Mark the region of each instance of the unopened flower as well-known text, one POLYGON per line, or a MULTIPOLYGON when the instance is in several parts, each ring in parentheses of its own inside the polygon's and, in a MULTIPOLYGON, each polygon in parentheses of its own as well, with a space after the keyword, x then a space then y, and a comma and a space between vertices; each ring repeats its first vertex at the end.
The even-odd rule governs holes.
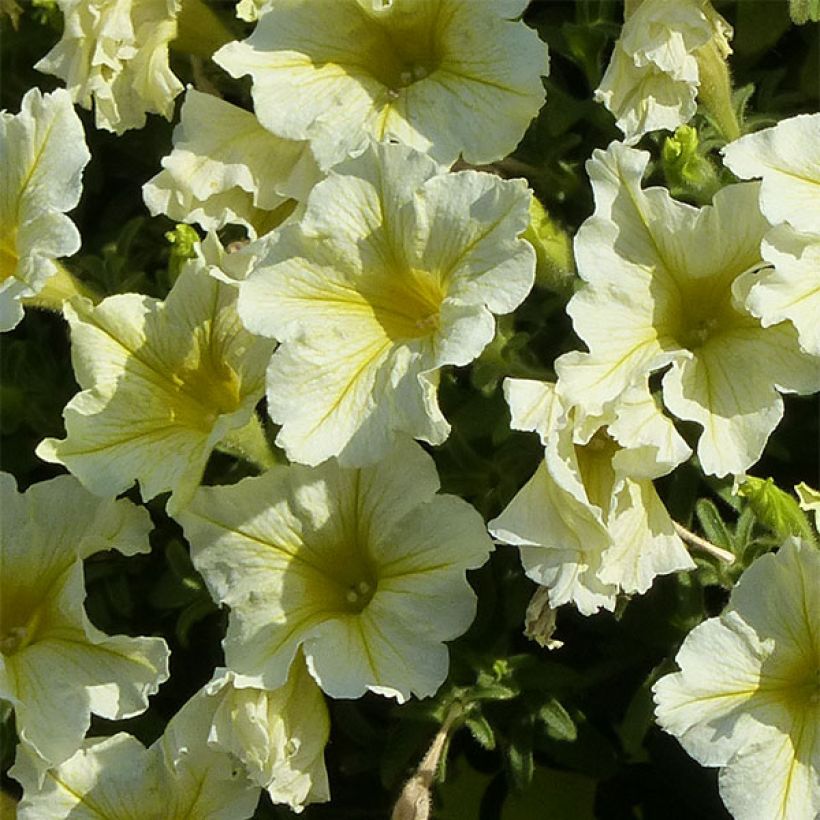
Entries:
POLYGON ((109 636, 96 629, 86 617, 83 559, 99 551, 115 549, 125 555, 149 551, 148 536, 151 526, 147 512, 126 500, 102 500, 88 493, 73 477, 64 476, 32 486, 23 494, 18 494, 12 476, 0 472, 0 504, 3 514, 0 560, 0 697, 13 705, 21 744, 31 753, 32 765, 39 771, 67 760, 78 749, 90 723, 91 713, 110 719, 129 718, 145 710, 148 698, 168 676, 168 649, 162 638, 109 636))
POLYGON ((596 151, 587 165, 596 198, 596 212, 578 231, 575 245, 579 274, 586 283, 567 306, 577 333, 590 349, 588 353, 572 352, 557 359, 559 392, 571 403, 581 405, 588 414, 595 415, 649 375, 672 365, 663 377, 663 403, 678 417, 702 425, 697 451, 702 466, 709 475, 741 474, 757 460, 783 413, 782 392, 810 393, 820 388, 820 361, 801 351, 794 328, 787 322, 764 328, 748 307, 747 300, 761 266, 760 243, 769 225, 758 210, 758 183, 733 184, 717 192, 712 205, 699 209, 673 200, 664 188, 642 189, 640 183, 649 155, 614 142, 606 151, 596 151))
POLYGON ((464 365, 475 359, 494 336, 494 313, 509 313, 522 301, 534 283, 534 252, 528 243, 518 237, 528 224, 529 195, 524 181, 504 181, 493 175, 475 172, 445 173, 428 157, 402 145, 372 145, 363 155, 334 168, 310 193, 302 220, 283 226, 241 288, 238 311, 250 331, 281 341, 267 374, 268 411, 281 428, 277 441, 294 461, 316 464, 336 454, 345 465, 371 463, 387 452, 398 431, 435 444, 445 440, 450 429, 437 404, 438 370, 446 364, 464 365))
POLYGON ((508 378, 504 388, 511 411, 513 429, 537 430, 545 447, 545 457, 533 477, 489 526, 491 533, 504 542, 518 546, 527 576, 548 589, 549 605, 554 608, 571 601, 585 615, 603 608, 613 610, 618 592, 643 593, 650 587, 655 576, 694 566, 652 484, 652 479, 670 472, 689 452, 646 389, 630 391, 622 407, 594 420, 562 402, 553 384, 508 378), (618 437, 633 441, 632 449, 623 448, 618 437), (639 436, 645 437, 645 445, 638 442, 639 436))
POLYGON ((699 625, 687 636, 675 660, 682 671, 662 677, 653 687, 659 725, 677 738, 689 754, 705 766, 721 767, 719 783, 722 799, 736 820, 804 820, 820 815, 820 551, 791 538, 776 553, 761 556, 742 576, 722 614, 699 625))
POLYGON ((252 336, 243 328, 235 311, 237 288, 208 275, 204 256, 189 261, 164 302, 137 294, 112 295, 95 306, 85 299, 74 300, 64 311, 71 328, 73 365, 81 390, 64 409, 67 437, 63 440, 45 439, 36 450, 42 459, 63 464, 97 495, 117 495, 138 480, 144 500, 167 490, 173 491, 169 509, 189 498, 199 481, 210 453, 230 432, 249 423, 264 389, 264 372, 273 344, 252 336))
POLYGON ((183 104, 180 123, 175 130, 173 152, 162 160, 163 170, 143 186, 144 199, 152 214, 164 213, 174 220, 198 224, 207 230, 217 230, 228 224, 244 224, 253 240, 273 228, 287 216, 294 200, 303 200, 310 188, 320 177, 320 172, 306 143, 276 137, 261 126, 253 114, 215 97, 189 88, 183 104))
POLYGON ((71 255, 80 249, 80 235, 74 224, 65 214, 78 204, 81 193, 81 174, 90 157, 81 123, 66 92, 60 89, 44 96, 36 87, 27 92, 22 101, 20 114, 14 115, 0 111, 0 164, 2 179, 0 198, 0 331, 10 330, 23 318, 23 309, 20 300, 37 294, 58 271, 56 259, 71 255))
POLYGON ((245 685, 241 677, 228 670, 217 670, 214 680, 204 688, 217 703, 208 741, 211 746, 230 753, 241 762, 252 781, 267 790, 273 802, 287 804, 294 811, 300 811, 309 803, 324 802, 330 799, 329 785, 324 760, 324 750, 330 731, 329 715, 323 694, 308 673, 304 660, 300 655, 291 666, 287 681, 282 687, 272 691, 245 685))
POLYGON ((274 690, 283 685, 301 646, 310 673, 325 692, 334 697, 357 698, 369 690, 404 701, 413 693, 420 697, 434 694, 448 674, 448 641, 464 633, 475 613, 475 598, 464 573, 485 563, 492 548, 480 515, 465 502, 453 496, 437 496, 438 481, 433 460, 415 443, 403 439, 384 460, 369 468, 344 470, 333 460, 313 469, 298 465, 274 469, 231 486, 199 488, 190 506, 176 515, 192 548, 192 558, 216 600, 231 607, 224 646, 226 666, 241 676, 242 685, 274 690))
POLYGON ((690 120, 696 112, 696 98, 701 78, 697 55, 699 49, 713 41, 723 56, 731 53, 728 42, 732 32, 726 21, 700 0, 642 0, 636 11, 627 18, 613 52, 610 63, 595 95, 615 116, 628 144, 634 143, 647 132, 662 129, 673 131, 690 120))
POLYGON ((158 113, 171 120, 174 99, 184 88, 170 69, 168 62, 168 43, 177 36, 177 19, 182 0, 56 0, 65 18, 62 40, 34 67, 64 80, 72 100, 89 110, 94 102, 96 127, 119 133, 144 126, 147 112, 158 113))
MULTIPOLYGON (((350 152, 364 145, 368 138, 399 141, 427 152, 443 164, 451 164, 461 154, 470 163, 487 163, 511 153, 545 100, 541 76, 548 73, 547 46, 519 19, 527 4, 526 0, 475 3, 471 0, 389 0, 279 0, 268 7, 248 41, 229 43, 217 52, 214 59, 233 76, 252 75, 254 107, 263 125, 285 138, 310 140, 319 157, 327 145, 338 142, 350 152)), ((243 3, 243 14, 252 9, 243 3)))
POLYGON ((786 320, 792 322, 797 330, 801 346, 809 353, 820 357, 820 202, 820 114, 797 116, 781 122, 776 126, 741 138, 723 149, 726 165, 741 178, 761 177, 760 208, 773 227, 766 235, 762 245, 762 256, 773 268, 763 271, 749 292, 748 307, 767 326, 786 320))
POLYGON ((88 739, 72 757, 47 773, 41 782, 27 755, 19 755, 9 774, 22 784, 24 793, 17 810, 18 820, 66 820, 83 817, 128 820, 135 818, 159 818, 163 820, 244 820, 254 815, 260 792, 259 787, 251 782, 233 755, 208 743, 214 712, 220 701, 201 690, 170 720, 163 735, 147 750, 136 738, 123 732, 110 737, 88 739))

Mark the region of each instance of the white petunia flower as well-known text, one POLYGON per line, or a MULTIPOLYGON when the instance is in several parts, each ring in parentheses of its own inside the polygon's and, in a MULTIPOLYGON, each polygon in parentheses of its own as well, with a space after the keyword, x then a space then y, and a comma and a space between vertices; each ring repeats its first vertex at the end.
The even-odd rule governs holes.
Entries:
POLYGON ((799 115, 783 121, 774 126, 738 139, 722 149, 725 163, 738 177, 745 179, 762 178, 760 193, 761 209, 771 224, 789 223, 796 231, 820 235, 820 113, 799 115))
POLYGON ((261 790, 246 777, 233 755, 209 745, 209 732, 219 700, 199 691, 169 722, 163 735, 148 750, 133 736, 121 732, 111 737, 89 739, 73 757, 48 772, 41 783, 27 755, 19 755, 9 774, 22 784, 24 792, 17 814, 18 820, 158 820, 242 820, 254 814, 261 790))
POLYGON ((369 138, 399 141, 427 152, 441 163, 450 165, 461 154, 470 163, 488 163, 507 155, 515 148, 545 99, 541 76, 548 72, 547 46, 519 19, 527 4, 526 0, 503 0, 477 3, 470 0, 279 0, 269 5, 248 41, 229 43, 217 52, 213 59, 235 77, 252 75, 254 107, 262 124, 275 133, 291 139, 309 139, 320 157, 329 145, 341 144, 349 153, 363 146, 369 138))
POLYGON ((0 331, 10 330, 23 318, 23 309, 20 300, 37 294, 58 271, 56 259, 74 254, 80 247, 80 234, 71 220, 63 214, 78 205, 81 193, 81 174, 90 157, 81 123, 75 112, 68 94, 63 90, 44 95, 36 88, 25 93, 18 116, 0 111, 0 331))
POLYGON ((173 114, 173 100, 184 88, 168 66, 168 43, 177 36, 177 18, 182 0, 56 0, 65 18, 62 39, 34 68, 63 79, 74 102, 90 110, 94 101, 96 126, 120 134, 129 129, 140 128, 145 124, 147 112, 158 113, 170 120, 173 114))
POLYGON ((703 765, 720 767, 720 793, 725 804, 736 820, 806 820, 820 815, 820 552, 791 538, 776 554, 760 557, 742 576, 721 616, 701 623, 687 636, 676 658, 681 671, 661 678, 653 687, 658 722, 664 730, 676 736, 688 753, 703 765))
POLYGON ((32 486, 23 494, 18 494, 12 476, 0 472, 0 505, 3 515, 0 543, 0 697, 13 705, 21 744, 31 752, 33 764, 38 771, 68 759, 79 747, 93 713, 109 719, 125 719, 146 710, 148 698, 168 676, 168 649, 162 638, 109 636, 96 629, 86 617, 83 559, 96 552, 115 549, 125 555, 149 551, 148 536, 151 526, 147 512, 128 501, 100 500, 83 489, 73 477, 64 476, 32 486))
POLYGON ((273 343, 253 337, 242 326, 235 311, 237 286, 221 282, 206 272, 206 260, 201 256, 187 263, 165 302, 137 294, 114 295, 93 306, 85 299, 76 299, 64 311, 71 328, 73 369, 82 389, 63 410, 67 433, 65 440, 45 439, 36 450, 44 460, 63 464, 97 495, 117 495, 138 480, 144 500, 171 489, 170 509, 185 502, 198 484, 211 451, 232 432, 252 420, 255 406, 264 391, 264 371, 273 343))
POLYGON ((618 592, 643 593, 650 587, 655 576, 695 567, 652 484, 652 479, 668 473, 688 456, 688 449, 669 421, 660 413, 647 389, 629 391, 623 404, 605 417, 584 418, 578 409, 564 405, 552 384, 508 378, 503 386, 511 411, 513 429, 538 431, 546 453, 535 474, 488 528, 497 539, 518 546, 527 576, 548 589, 550 607, 572 602, 584 614, 591 614, 601 608, 614 609, 618 592), (636 443, 641 435, 645 439, 628 450, 620 445, 619 435, 636 443))
POLYGON ((475 614, 475 596, 465 578, 465 571, 482 566, 493 548, 479 514, 460 498, 435 495, 439 485, 433 460, 415 443, 403 439, 386 459, 369 468, 342 470, 334 460, 314 469, 298 465, 274 470, 231 486, 200 488, 190 506, 176 515, 192 548, 192 558, 215 598, 231 608, 224 646, 227 666, 241 676, 242 685, 274 690, 283 685, 301 646, 311 675, 329 696, 355 699, 369 690, 404 701, 411 695, 431 696, 444 681, 449 664, 446 642, 464 633, 475 614))
POLYGON ((241 677, 228 670, 218 670, 213 681, 206 686, 206 691, 218 701, 209 737, 210 746, 229 752, 241 761, 253 782, 266 789, 274 803, 284 803, 298 813, 309 803, 324 802, 330 799, 329 785, 324 760, 324 749, 329 737, 330 723, 324 696, 308 672, 303 658, 299 656, 292 665, 285 685, 273 691, 244 686, 241 677))
POLYGON ((371 463, 386 453, 399 430, 434 444, 444 442, 450 429, 437 404, 438 370, 446 364, 464 365, 475 359, 494 336, 494 313, 509 313, 525 298, 534 280, 534 253, 530 244, 518 237, 528 224, 529 193, 523 181, 510 182, 478 172, 445 173, 427 156, 400 145, 382 144, 339 166, 310 192, 303 219, 280 229, 256 269, 241 286, 238 312, 250 331, 280 340, 266 377, 270 417, 282 425, 277 441, 294 461, 315 465, 335 454, 345 466, 371 463))
POLYGON ((796 116, 764 130, 741 138, 723 149, 726 165, 741 178, 762 177, 760 192, 760 208, 773 227, 763 240, 762 255, 774 268, 763 272, 749 292, 748 306, 766 327, 788 319, 796 327, 801 345, 809 353, 820 357, 820 202, 820 114, 796 116))
POLYGON ((673 131, 690 120, 696 112, 696 97, 701 78, 696 51, 713 41, 724 56, 732 52, 727 42, 733 32, 725 20, 699 0, 642 0, 636 11, 625 21, 620 38, 616 43, 608 68, 595 95, 615 116, 628 145, 635 143, 647 132, 662 129, 673 131))
POLYGON ((152 215, 162 213, 179 222, 197 223, 207 230, 215 231, 230 223, 244 225, 253 239, 277 226, 289 213, 294 200, 303 200, 321 173, 306 143, 276 137, 261 126, 253 114, 215 97, 189 88, 182 107, 180 123, 175 130, 173 152, 162 160, 163 170, 143 186, 144 199, 152 215))
POLYGON ((567 306, 576 331, 591 351, 567 353, 556 361, 559 393, 594 416, 651 373, 671 366, 663 379, 663 403, 679 418, 696 422, 704 428, 698 443, 698 456, 707 474, 740 474, 756 461, 783 414, 782 392, 810 393, 820 388, 820 362, 801 351, 794 328, 788 322, 764 328, 747 307, 747 297, 761 267, 760 244, 768 225, 758 209, 758 183, 741 183, 718 191, 711 206, 698 209, 673 200, 666 189, 639 186, 649 155, 614 142, 606 151, 596 151, 587 165, 596 198, 596 212, 579 230, 575 242, 579 273, 585 284, 567 306))

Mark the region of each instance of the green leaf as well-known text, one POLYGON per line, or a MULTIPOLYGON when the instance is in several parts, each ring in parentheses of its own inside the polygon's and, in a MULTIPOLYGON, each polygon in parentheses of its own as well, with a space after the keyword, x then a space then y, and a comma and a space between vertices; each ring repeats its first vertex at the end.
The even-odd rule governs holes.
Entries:
POLYGON ((545 726, 548 735, 555 740, 573 742, 577 737, 577 728, 571 716, 558 700, 551 698, 538 709, 536 716, 545 726))
POLYGON ((494 732, 491 726, 484 716, 479 712, 474 712, 466 718, 465 724, 476 741, 480 745, 487 750, 493 750, 496 746, 496 741, 494 732))
POLYGON ((504 750, 505 754, 505 761, 514 786, 518 790, 522 790, 528 787, 532 780, 534 770, 533 751, 533 744, 534 740, 532 720, 528 717, 514 724, 513 725, 509 740, 504 750))
POLYGON ((700 499, 696 502, 695 509, 696 516, 707 539, 715 545, 729 549, 733 548, 733 540, 730 532, 726 524, 721 517, 716 505, 710 499, 700 499))

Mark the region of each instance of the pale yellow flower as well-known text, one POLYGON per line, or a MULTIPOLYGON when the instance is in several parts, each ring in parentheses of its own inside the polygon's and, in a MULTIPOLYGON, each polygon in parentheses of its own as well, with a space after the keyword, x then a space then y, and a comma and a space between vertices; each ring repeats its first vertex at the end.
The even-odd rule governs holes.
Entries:
POLYGON ((148 533, 152 527, 147 512, 126 500, 102 500, 88 493, 73 477, 65 476, 31 486, 24 495, 17 493, 13 477, 0 472, 0 505, 3 517, 0 544, 0 697, 13 705, 21 744, 31 752, 32 765, 39 771, 67 760, 79 747, 94 714, 110 719, 125 719, 146 710, 148 698, 168 676, 168 649, 162 638, 109 636, 96 629, 86 617, 83 559, 96 552, 115 549, 126 555, 149 551, 148 533))
MULTIPOLYGON (((233 76, 252 75, 254 107, 261 123, 276 134, 293 139, 309 139, 320 159, 331 146, 342 144, 348 152, 363 146, 368 137, 402 142, 427 152, 441 163, 450 164, 461 154, 468 162, 485 163, 504 157, 514 149, 545 99, 541 76, 548 72, 547 46, 519 19, 527 4, 526 0, 499 0, 493 3, 464 0, 279 0, 269 4, 248 41, 229 43, 217 52, 213 59, 233 76)), ((253 7, 242 3, 242 14, 252 13, 253 7)))
POLYGON ((176 514, 191 545, 193 561, 217 601, 231 607, 224 645, 226 666, 241 677, 241 685, 273 690, 282 686, 301 646, 309 672, 327 694, 342 698, 358 698, 368 690, 404 701, 412 694, 422 697, 434 694, 448 673, 448 650, 444 643, 464 633, 474 616, 476 598, 465 577, 465 571, 483 565, 493 548, 480 516, 465 502, 453 496, 437 495, 438 481, 433 460, 414 442, 402 440, 382 462, 367 468, 344 470, 333 460, 315 468, 294 465, 273 470, 230 486, 200 488, 189 507, 176 514))
POLYGON ((63 464, 97 495, 117 495, 138 480, 144 500, 172 490, 169 510, 182 503, 194 492, 212 450, 232 432, 250 422, 264 389, 264 372, 273 344, 252 336, 243 328, 235 311, 237 287, 209 276, 203 252, 187 263, 165 302, 137 294, 112 295, 95 307, 86 299, 77 299, 63 310, 71 327, 73 365, 81 390, 64 409, 67 436, 64 440, 46 439, 36 449, 42 459, 63 464))
POLYGON ((81 193, 81 174, 90 158, 82 126, 67 93, 61 89, 45 96, 36 88, 27 92, 22 101, 20 114, 14 115, 0 111, 0 332, 13 328, 24 317, 20 299, 36 295, 58 271, 56 259, 71 255, 80 249, 80 235, 74 224, 65 214, 78 204, 81 193))
POLYGON ((545 457, 533 476, 498 517, 489 523, 490 532, 501 541, 518 546, 526 574, 547 589, 551 608, 572 602, 583 614, 591 614, 601 608, 614 609, 618 592, 644 593, 657 575, 694 567, 651 481, 669 472, 690 453, 646 389, 627 392, 623 403, 600 418, 585 417, 579 409, 563 403, 552 384, 528 380, 506 379, 504 389, 511 412, 513 429, 538 431, 545 448, 545 457), (632 442, 630 449, 621 445, 620 438, 632 442))
POLYGON ((523 181, 504 181, 493 175, 471 171, 447 174, 428 157, 402 145, 380 144, 335 168, 310 193, 302 219, 282 227, 262 249, 260 261, 240 287, 239 314, 250 331, 281 341, 267 373, 268 411, 282 427, 277 440, 293 461, 315 465, 333 455, 350 467, 373 462, 386 453, 399 432, 436 444, 446 439, 450 429, 439 408, 436 395, 440 368, 446 364, 464 365, 475 359, 494 336, 496 313, 509 313, 525 298, 534 280, 534 251, 519 235, 528 225, 529 193, 523 181))
POLYGON ((158 113, 169 119, 173 115, 173 100, 184 88, 170 69, 168 62, 168 43, 177 36, 177 19, 182 0, 56 0, 65 18, 62 40, 34 67, 64 80, 72 99, 89 110, 94 102, 96 127, 119 133, 145 125, 146 113, 158 113))
POLYGON ((587 165, 596 198, 596 212, 580 229, 574 241, 579 273, 585 284, 567 306, 577 332, 590 351, 565 354, 556 361, 559 391, 566 399, 594 416, 652 373, 669 367, 662 380, 663 403, 678 418, 696 422, 703 428, 696 447, 702 468, 711 475, 741 474, 757 460, 783 413, 782 392, 810 393, 820 388, 820 361, 801 350, 794 327, 784 322, 764 328, 748 306, 749 294, 763 265, 759 246, 768 226, 758 207, 758 183, 733 184, 717 192, 712 205, 700 209, 675 201, 664 188, 641 189, 641 180, 649 155, 614 142, 606 151, 596 151, 587 165))
POLYGON ((676 658, 681 671, 661 678, 653 687, 659 725, 677 737, 688 753, 705 766, 720 766, 720 794, 735 820, 806 820, 820 815, 820 552, 791 538, 776 553, 761 557, 743 574, 722 614, 697 626, 686 638, 676 658))

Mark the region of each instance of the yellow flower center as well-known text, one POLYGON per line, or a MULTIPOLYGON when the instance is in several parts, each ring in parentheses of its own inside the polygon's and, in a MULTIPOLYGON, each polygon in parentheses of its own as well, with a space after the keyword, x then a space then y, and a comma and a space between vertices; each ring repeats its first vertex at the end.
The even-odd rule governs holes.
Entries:
POLYGON ((373 44, 366 60, 367 69, 372 76, 388 89, 389 97, 398 97, 401 90, 424 79, 436 71, 443 59, 438 41, 436 28, 432 21, 419 14, 413 22, 401 21, 401 26, 392 20, 375 28, 373 44))
POLYGON ((10 277, 15 275, 19 261, 17 250, 17 231, 7 229, 6 226, 0 226, 0 282, 4 281, 10 277))
POLYGON ((45 601, 27 612, 18 611, 14 612, 8 611, 8 607, 3 607, 2 618, 0 625, 0 653, 7 656, 20 652, 35 640, 43 620, 45 601))
POLYGON ((379 278, 377 291, 375 282, 365 296, 376 320, 380 324, 388 338, 393 341, 415 339, 432 335, 439 329, 441 305, 446 295, 444 288, 438 276, 430 272, 413 269, 402 273, 393 274, 379 278))
POLYGON ((686 277, 677 282, 677 292, 662 312, 666 314, 659 324, 672 339, 675 345, 686 350, 695 351, 721 336, 744 326, 759 326, 755 319, 733 307, 732 284, 742 272, 730 270, 707 277, 696 279, 686 277))
POLYGON ((616 452, 620 449, 618 445, 604 430, 598 430, 586 445, 575 445, 575 451, 579 472, 590 503, 599 507, 606 516, 609 509, 612 490, 615 480, 615 473, 612 467, 612 459, 616 452))

